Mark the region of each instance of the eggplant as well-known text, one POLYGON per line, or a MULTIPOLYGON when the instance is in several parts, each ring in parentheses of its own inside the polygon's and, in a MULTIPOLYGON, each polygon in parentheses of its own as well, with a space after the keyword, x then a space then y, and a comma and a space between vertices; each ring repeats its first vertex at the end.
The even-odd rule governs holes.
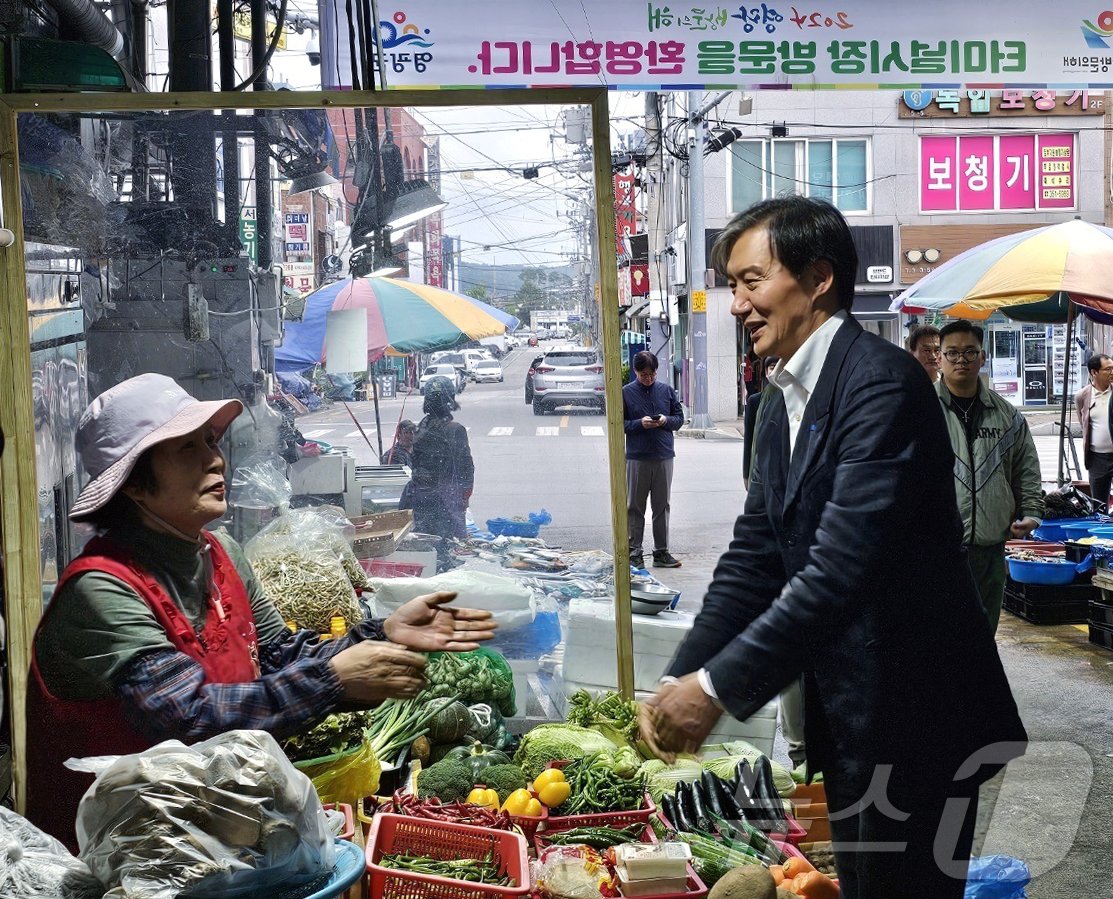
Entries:
POLYGON ((711 814, 721 818, 726 817, 719 796, 721 780, 709 770, 704 769, 701 773, 700 779, 706 799, 706 807, 711 814))
POLYGON ((675 816, 670 819, 676 829, 683 832, 690 832, 693 828, 685 807, 685 793, 688 787, 682 782, 677 782, 674 793, 675 816))
POLYGON ((738 782, 734 793, 737 804, 748 818, 756 806, 754 792, 755 778, 748 761, 743 758, 736 768, 738 775, 738 782))
POLYGON ((669 794, 664 794, 661 799, 661 808, 664 815, 673 828, 680 829, 677 819, 676 810, 677 804, 673 795, 669 794))
POLYGON ((721 818, 728 820, 735 816, 735 805, 728 783, 710 771, 705 770, 701 775, 709 795, 711 810, 721 818))
POLYGON ((694 815, 695 821, 699 829, 705 833, 711 833, 711 821, 707 811, 707 801, 703 784, 698 780, 693 783, 691 793, 693 798, 694 808, 694 815))
POLYGON ((769 759, 765 756, 760 756, 752 768, 755 779, 754 793, 767 818, 782 825, 786 823, 786 818, 783 803, 776 788, 769 759))
POLYGON ((681 815, 685 822, 685 831, 691 832, 697 829, 696 815, 694 801, 694 790, 691 784, 680 783, 678 786, 678 803, 680 807, 681 815))

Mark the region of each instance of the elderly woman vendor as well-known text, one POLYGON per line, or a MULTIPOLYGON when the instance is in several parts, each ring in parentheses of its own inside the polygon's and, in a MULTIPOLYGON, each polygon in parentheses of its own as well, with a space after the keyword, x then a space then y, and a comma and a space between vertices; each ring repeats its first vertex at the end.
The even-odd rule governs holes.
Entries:
POLYGON ((69 518, 94 523, 99 533, 64 571, 35 635, 28 691, 28 818, 73 846, 76 806, 90 780, 63 767, 66 758, 137 752, 169 737, 191 743, 236 728, 262 729, 281 737, 305 730, 337 708, 367 708, 391 697, 413 697, 422 687, 426 651, 466 651, 494 635, 490 613, 447 606, 456 594, 440 593, 415 598, 385 620, 365 619, 343 639, 321 643, 311 631, 289 632, 234 540, 202 529, 225 513, 225 462, 217 442, 243 408, 239 400, 200 402, 165 375, 144 374, 120 383, 94 399, 80 420, 76 441, 81 462, 91 478, 74 503, 69 518))

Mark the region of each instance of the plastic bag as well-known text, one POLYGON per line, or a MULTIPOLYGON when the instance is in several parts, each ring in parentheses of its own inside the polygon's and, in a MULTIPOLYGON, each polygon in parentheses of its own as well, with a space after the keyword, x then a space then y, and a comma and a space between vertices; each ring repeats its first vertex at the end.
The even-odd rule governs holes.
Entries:
POLYGON ((366 575, 344 537, 342 523, 347 521, 326 509, 295 509, 282 514, 245 545, 246 556, 265 591, 285 620, 292 621, 299 627, 325 633, 329 631, 332 617, 343 617, 349 628, 364 617, 354 589, 367 587, 366 575))
POLYGON ((456 605, 492 611, 502 634, 531 623, 534 618, 533 594, 517 580, 504 575, 464 568, 442 573, 430 578, 371 579, 375 592, 375 606, 380 617, 387 617, 402 605, 415 597, 439 591, 450 591, 459 593, 456 605))
POLYGON ((6 807, 0 806, 0 897, 34 897, 38 899, 101 899, 104 889, 85 864, 70 854, 63 844, 6 807))
POLYGON ((364 741, 361 746, 330 756, 293 763, 295 767, 311 779, 318 796, 323 803, 343 803, 354 804, 364 797, 374 795, 378 789, 381 773, 381 766, 369 741, 364 741))
POLYGON ((276 457, 270 452, 253 454, 234 470, 231 481, 230 505, 264 509, 288 507, 292 493, 292 489, 284 471, 279 468, 276 457))
POLYGON ((620 895, 617 882, 611 874, 603 855, 596 850, 582 845, 551 846, 543 850, 531 867, 532 875, 541 896, 547 899, 604 899, 620 895))
POLYGON ((76 825, 82 859, 108 891, 104 899, 173 899, 183 893, 202 895, 209 899, 227 899, 247 893, 310 883, 330 873, 335 860, 334 844, 319 800, 309 779, 286 759, 273 737, 263 731, 231 731, 189 747, 175 740, 163 742, 139 754, 122 756, 100 775, 80 802, 76 825))
POLYGON ((469 741, 476 741, 496 749, 504 749, 513 744, 514 738, 507 729, 503 716, 498 708, 486 703, 477 703, 468 706, 468 711, 473 721, 473 725, 466 736, 469 741))
POLYGON ((1024 888, 1031 880, 1030 870, 1023 861, 1004 855, 971 858, 964 899, 1024 899, 1026 893, 1024 888))

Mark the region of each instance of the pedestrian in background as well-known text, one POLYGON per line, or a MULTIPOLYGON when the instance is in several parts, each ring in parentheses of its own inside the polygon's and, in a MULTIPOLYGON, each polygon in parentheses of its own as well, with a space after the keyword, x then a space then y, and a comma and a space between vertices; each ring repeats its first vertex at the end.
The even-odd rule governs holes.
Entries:
POLYGON ((403 465, 412 467, 413 459, 413 447, 417 426, 412 420, 404 419, 398 424, 393 444, 380 458, 381 464, 388 464, 403 465))
POLYGON ((1092 498, 1107 507, 1113 475, 1113 423, 1110 416, 1111 385, 1113 381, 1113 359, 1103 354, 1095 354, 1087 361, 1090 383, 1079 391, 1075 398, 1076 408, 1082 431, 1084 450, 1084 463, 1087 469, 1092 498))
POLYGON ((955 321, 944 326, 940 333, 943 377, 935 386, 944 410, 954 458, 954 484, 963 524, 968 561, 992 629, 997 630, 1006 578, 1005 541, 1010 538, 1022 539, 1039 525, 1043 510, 1039 457, 1026 420, 1018 408, 981 383, 980 373, 985 360, 982 328, 967 321, 955 321))
POLYGON ((682 564, 670 554, 668 546, 670 499, 674 457, 674 432, 683 425, 683 411, 675 390, 666 384, 657 381, 658 358, 651 351, 641 351, 634 356, 635 380, 623 386, 624 427, 626 436, 626 455, 630 564, 637 568, 644 568, 643 542, 647 499, 652 508, 653 562, 655 567, 677 568, 682 564))
POLYGON ((760 376, 754 379, 755 390, 747 395, 744 411, 743 422, 743 475, 744 485, 748 490, 754 443, 753 438, 755 434, 758 412, 762 398, 768 385, 768 376, 774 369, 779 359, 774 356, 770 356, 756 364, 754 368, 760 368, 760 376))
POLYGON ((962 899, 976 816, 979 785, 1025 749, 1026 736, 964 557, 952 479, 953 457, 938 399, 911 355, 863 329, 851 314, 858 257, 845 219, 830 203, 794 195, 758 203, 729 222, 716 240, 711 258, 733 293, 731 312, 743 322, 758 353, 780 356, 758 426, 750 490, 694 624, 677 652, 657 693, 639 706, 641 734, 656 755, 692 752, 704 743, 724 709, 742 721, 750 717, 802 674, 808 775, 823 771, 841 893, 847 899, 962 899))
POLYGON ((446 566, 449 555, 448 539, 466 539, 466 512, 474 486, 474 464, 465 427, 453 419, 452 412, 459 408, 448 380, 435 377, 426 388, 423 409, 426 414, 417 428, 412 451, 412 477, 404 490, 398 507, 414 509, 414 531, 441 537, 438 552, 440 564, 446 566))
POLYGON ((940 331, 932 325, 918 325, 910 331, 907 341, 908 350, 917 358, 933 383, 937 382, 941 376, 940 347, 940 331))

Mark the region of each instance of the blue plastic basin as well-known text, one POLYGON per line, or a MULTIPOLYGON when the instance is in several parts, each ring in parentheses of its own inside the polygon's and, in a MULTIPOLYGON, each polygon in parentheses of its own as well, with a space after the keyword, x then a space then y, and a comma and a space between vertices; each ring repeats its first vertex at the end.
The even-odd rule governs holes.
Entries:
POLYGON ((1036 562, 1009 558, 1007 561, 1009 573, 1013 580, 1022 583, 1040 585, 1066 585, 1073 582, 1077 573, 1076 564, 1061 561, 1055 562, 1036 562))

